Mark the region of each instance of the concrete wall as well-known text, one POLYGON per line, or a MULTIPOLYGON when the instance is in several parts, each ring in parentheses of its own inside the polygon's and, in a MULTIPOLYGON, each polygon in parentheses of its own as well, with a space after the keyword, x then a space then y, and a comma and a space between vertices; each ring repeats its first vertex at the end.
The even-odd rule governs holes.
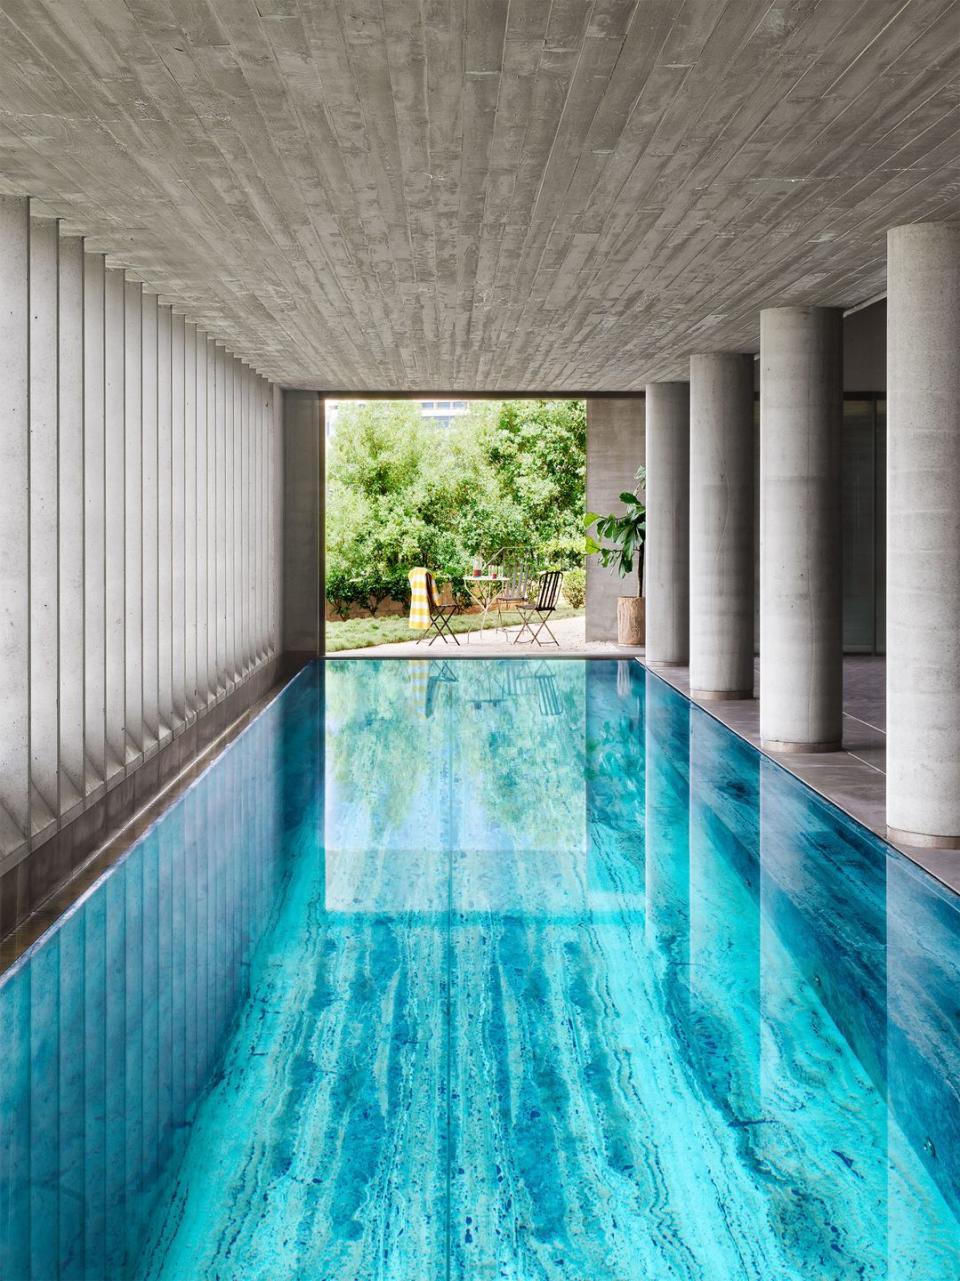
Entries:
MULTIPOLYGON (((622 491, 634 489, 634 473, 645 460, 645 402, 638 396, 587 399, 587 456, 586 501, 587 510, 604 515, 623 508, 618 496, 622 491)), ((617 596, 635 592, 635 583, 626 585, 614 573, 601 567, 596 557, 588 557, 586 567, 586 635, 588 640, 616 641, 617 635, 617 596)))
POLYGON ((324 653, 324 563, 323 559, 324 463, 324 401, 317 392, 288 390, 282 393, 284 499, 283 560, 283 647, 294 661, 305 661, 324 653))
POLYGON ((32 218, 25 199, 0 196, 0 456, 4 461, 0 532, 0 876, 110 794, 148 762, 275 659, 279 648, 279 429, 272 385, 151 292, 49 220, 32 218), (209 639, 219 634, 225 643, 215 651, 209 639))
POLYGON ((844 362, 843 383, 845 392, 880 392, 886 389, 886 335, 887 305, 885 299, 845 316, 843 327, 844 349, 844 362))

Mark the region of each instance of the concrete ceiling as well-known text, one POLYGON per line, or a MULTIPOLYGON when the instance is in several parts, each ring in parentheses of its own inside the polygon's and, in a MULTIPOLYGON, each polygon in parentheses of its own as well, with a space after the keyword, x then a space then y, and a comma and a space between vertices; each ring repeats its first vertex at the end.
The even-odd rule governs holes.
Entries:
POLYGON ((288 385, 347 390, 636 389, 649 379, 684 375, 690 351, 757 348, 760 307, 803 302, 849 306, 883 292, 885 229, 903 222, 960 217, 960 0, 0 0, 0 190, 38 197, 40 205, 219 336, 262 372, 288 385))

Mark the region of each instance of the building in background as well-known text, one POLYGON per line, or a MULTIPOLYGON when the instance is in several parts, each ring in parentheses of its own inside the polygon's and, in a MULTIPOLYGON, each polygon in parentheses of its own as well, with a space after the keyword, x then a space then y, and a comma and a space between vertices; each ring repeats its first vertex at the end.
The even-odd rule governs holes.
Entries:
MULTIPOLYGON (((448 427, 458 418, 467 413, 469 402, 465 400, 427 400, 418 400, 422 415, 438 427, 448 427)), ((369 402, 359 399, 347 402, 336 400, 326 399, 325 408, 326 437, 330 438, 333 434, 340 405, 346 403, 363 405, 369 402)))

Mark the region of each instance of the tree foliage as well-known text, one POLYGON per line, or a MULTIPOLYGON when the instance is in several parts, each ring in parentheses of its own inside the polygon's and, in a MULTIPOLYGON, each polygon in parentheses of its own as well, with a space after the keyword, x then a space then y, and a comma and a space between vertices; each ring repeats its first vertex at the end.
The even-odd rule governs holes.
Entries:
POLYGON ((414 402, 383 402, 342 406, 329 448, 326 516, 327 594, 342 617, 357 603, 375 610, 386 596, 404 600, 408 593, 407 574, 412 565, 427 564, 441 580, 457 581, 468 570, 474 556, 492 556, 502 547, 522 548, 543 566, 568 567, 582 562, 586 426, 583 401, 476 403, 468 414, 447 428, 430 424, 414 402))

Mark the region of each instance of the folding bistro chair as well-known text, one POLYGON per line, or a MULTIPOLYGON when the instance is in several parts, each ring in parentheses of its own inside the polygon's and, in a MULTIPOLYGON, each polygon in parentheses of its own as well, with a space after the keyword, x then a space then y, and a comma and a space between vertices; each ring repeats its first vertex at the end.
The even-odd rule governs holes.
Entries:
POLYGON ((512 610, 527 600, 535 580, 535 576, 527 562, 504 549, 499 555, 504 565, 503 587, 495 602, 498 618, 497 630, 507 630, 503 618, 504 612, 512 610))
POLYGON ((429 625, 416 640, 418 644, 430 635, 429 645, 439 638, 446 640, 448 636, 459 648, 459 642, 450 625, 450 620, 457 610, 456 604, 447 605, 441 604, 434 577, 428 569, 425 576, 426 582, 427 603, 429 611, 429 625))
POLYGON ((561 571, 551 571, 541 575, 538 594, 535 600, 524 601, 516 606, 522 620, 522 626, 514 641, 518 644, 528 630, 531 641, 543 646, 545 642, 540 640, 541 633, 545 630, 554 644, 559 647, 559 643, 549 627, 548 622, 550 615, 556 610, 562 578, 561 571))

